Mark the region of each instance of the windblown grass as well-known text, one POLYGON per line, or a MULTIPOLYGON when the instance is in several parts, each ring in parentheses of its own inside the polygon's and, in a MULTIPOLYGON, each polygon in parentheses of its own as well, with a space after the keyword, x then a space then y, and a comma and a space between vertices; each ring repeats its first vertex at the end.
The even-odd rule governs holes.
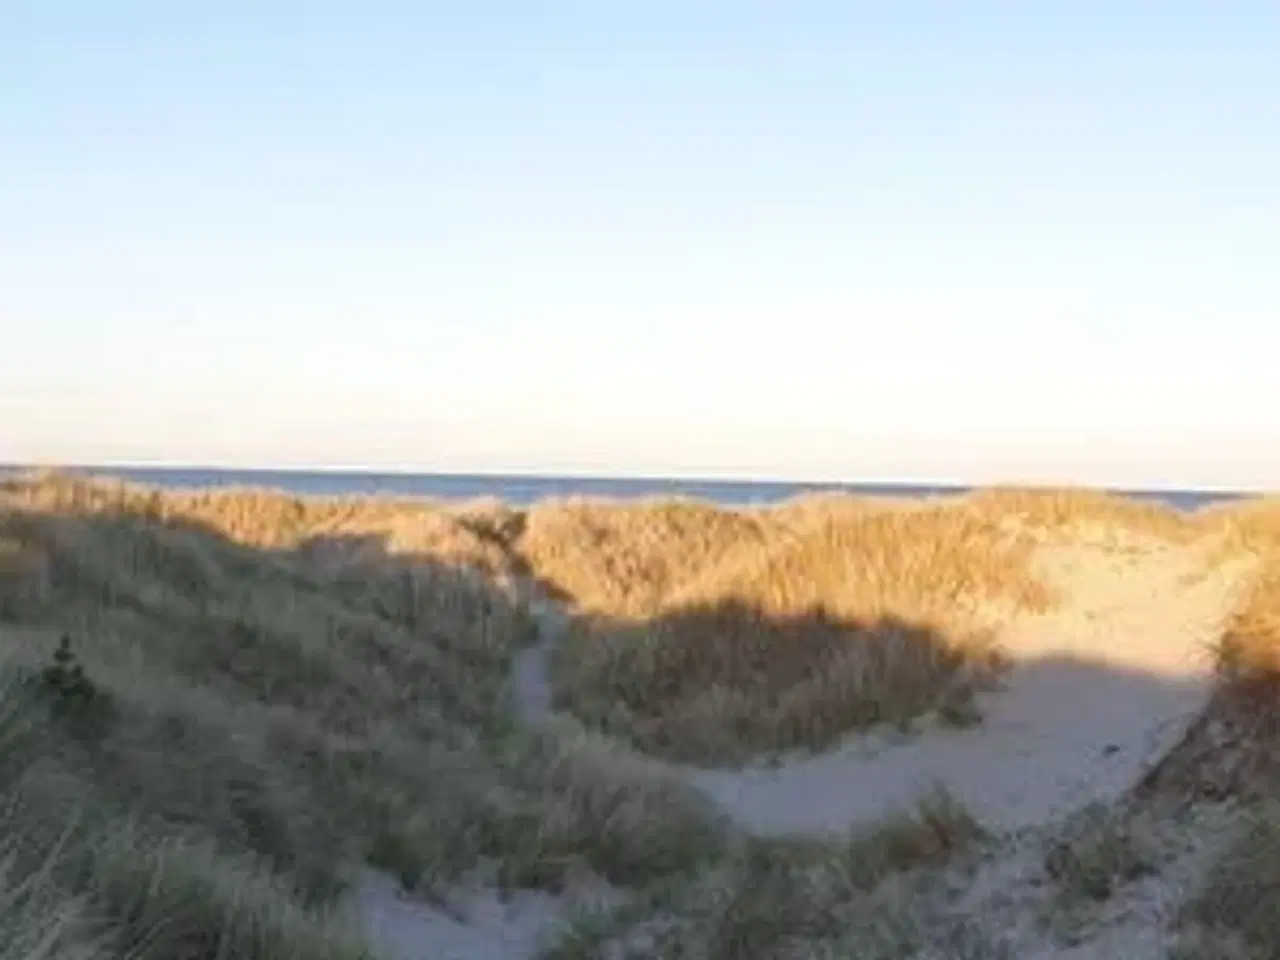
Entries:
POLYGON ((335 564, 380 557, 385 553, 429 556, 436 562, 466 566, 492 574, 512 572, 509 546, 523 525, 523 513, 490 500, 447 505, 416 498, 295 496, 272 490, 236 487, 166 490, 104 478, 90 481, 54 472, 0 482, 7 499, 31 509, 51 513, 101 514, 122 513, 201 527, 241 545, 273 551, 296 551, 301 559, 312 558, 335 564))
POLYGON ((580 613, 637 619, 656 612, 671 595, 710 575, 712 571, 762 554, 805 535, 807 530, 861 514, 916 507, 919 501, 881 497, 860 497, 842 493, 819 493, 799 496, 777 504, 731 508, 689 498, 653 498, 629 502, 578 498, 540 502, 529 511, 514 545, 527 572, 538 577, 549 592, 571 604, 580 613))
POLYGON ((1227 623, 1219 644, 1219 681, 1209 705, 1180 744, 1153 769, 1135 791, 1138 800, 1235 804, 1241 811, 1237 836, 1184 904, 1176 920, 1179 937, 1173 956, 1181 960, 1269 960, 1280 955, 1280 810, 1275 798, 1280 789, 1280 529, 1273 500, 1218 506, 1201 516, 1213 535, 1227 534, 1220 552, 1246 551, 1261 560, 1256 578, 1227 623))
POLYGON ((975 614, 991 602, 1006 604, 1012 611, 1048 609, 1054 593, 1034 575, 1030 563, 1035 544, 959 504, 925 504, 916 507, 875 509, 834 515, 764 552, 740 552, 735 563, 713 568, 671 596, 663 609, 676 609, 691 603, 731 597, 755 604, 769 614, 785 614, 821 606, 837 615, 865 619, 895 615, 923 623, 954 617, 957 608, 975 614))
POLYGON ((1253 581, 1227 622, 1218 645, 1218 682, 1206 711, 1192 726, 1182 742, 1152 769, 1138 787, 1139 796, 1175 796, 1198 800, 1216 801, 1231 798, 1254 801, 1280 790, 1280 655, 1280 552, 1265 554, 1253 581))
POLYGON ((577 499, 540 503, 530 510, 517 548, 532 572, 555 594, 567 600, 581 613, 640 618, 655 611, 669 593, 724 562, 728 556, 762 551, 776 533, 765 512, 736 511, 689 499, 654 499, 631 503, 577 499))
MULTIPOLYGON (((518 730, 508 714, 511 655, 533 635, 527 612, 473 569, 414 551, 368 555, 357 564, 316 564, 311 554, 326 529, 339 538, 381 531, 382 517, 300 522, 273 535, 254 511, 294 517, 296 500, 258 495, 252 511, 234 496, 177 494, 57 477, 9 481, 0 492, 0 539, 12 545, 0 585, 1 675, 28 730, 0 744, 1 786, 19 785, 6 823, 11 838, 23 838, 22 856, 5 862, 10 889, 51 904, 44 916, 96 960, 129 957, 345 958, 363 956, 363 945, 333 913, 354 868, 362 862, 390 871, 419 892, 440 889, 482 862, 497 860, 503 883, 555 887, 571 872, 588 869, 621 885, 643 883, 714 856, 726 837, 719 816, 679 783, 627 767, 603 741, 562 724, 535 733, 518 730), (41 678, 63 636, 95 695, 67 700, 41 678)), ((37 957, 43 927, 19 930, 37 957)))
POLYGON ((869 512, 898 508, 916 508, 922 503, 919 498, 876 496, 862 496, 835 491, 802 494, 778 503, 752 508, 756 513, 773 523, 789 529, 800 530, 812 525, 826 523, 836 518, 869 512))
POLYGON ((1266 558, 1280 553, 1280 497, 1264 496, 1211 505, 1196 512, 1194 521, 1206 536, 1216 537, 1219 543, 1219 554, 1224 556, 1234 554, 1247 553, 1266 558))
POLYGON ((1201 533, 1187 515, 1175 507, 1134 497, 1086 488, 997 487, 979 489, 962 499, 972 509, 994 520, 1014 521, 1026 528, 1056 534, 1104 533, 1121 545, 1124 537, 1134 535, 1157 538, 1180 544, 1190 543, 1201 533))
POLYGON ((1227 626, 1221 647, 1222 667, 1227 681, 1251 681, 1280 680, 1280 550, 1264 555, 1255 581, 1241 605, 1233 614, 1227 626))
POLYGON ((557 701, 589 724, 626 737, 642 749, 667 758, 708 763, 737 763, 762 752, 823 745, 851 729, 884 721, 902 722, 935 709, 962 723, 974 719, 974 695, 996 679, 1004 663, 992 640, 992 626, 1008 617, 1049 608, 1054 594, 1032 573, 1030 543, 962 505, 930 504, 915 508, 847 511, 775 540, 770 549, 737 549, 733 558, 674 588, 655 615, 643 619, 581 618, 552 664, 557 701))
POLYGON ((575 960, 603 956, 695 957, 724 960, 752 957, 800 958, 837 956, 889 960, 908 960, 931 943, 914 919, 915 900, 928 886, 932 873, 950 868, 983 848, 988 838, 972 816, 946 792, 934 791, 915 808, 842 835, 818 838, 749 838, 740 843, 714 868, 692 878, 654 888, 649 897, 611 915, 590 915, 580 918, 565 937, 542 955, 542 960, 575 960))

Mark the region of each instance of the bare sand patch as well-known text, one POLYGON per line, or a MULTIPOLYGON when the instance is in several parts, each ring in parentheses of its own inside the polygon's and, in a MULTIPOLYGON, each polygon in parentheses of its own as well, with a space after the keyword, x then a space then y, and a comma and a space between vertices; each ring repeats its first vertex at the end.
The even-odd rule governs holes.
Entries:
POLYGON ((484 883, 456 888, 445 900, 433 906, 403 893, 395 879, 368 871, 359 879, 352 905, 372 945, 390 960, 533 960, 550 937, 554 937, 577 908, 609 906, 617 901, 616 894, 604 886, 583 882, 563 892, 521 890, 507 893, 484 883))

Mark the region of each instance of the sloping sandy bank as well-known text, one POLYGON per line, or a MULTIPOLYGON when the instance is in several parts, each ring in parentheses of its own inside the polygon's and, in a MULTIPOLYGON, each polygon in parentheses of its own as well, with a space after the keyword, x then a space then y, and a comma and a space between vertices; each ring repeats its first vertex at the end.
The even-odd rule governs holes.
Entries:
MULTIPOLYGON (((993 829, 1011 830, 1042 823, 1089 802, 1111 800, 1127 790, 1150 764, 1175 744, 1204 707, 1212 682, 1211 648, 1248 569, 1243 563, 1205 573, 1203 550, 1154 544, 1124 554, 1089 544, 1044 546, 1038 561, 1063 589, 1067 600, 1053 613, 1018 618, 1005 628, 1000 640, 1015 662, 1003 690, 984 696, 982 724, 960 730, 931 725, 908 737, 889 733, 856 734, 835 749, 761 769, 717 770, 682 768, 688 782, 711 797, 739 824, 752 832, 820 832, 871 821, 914 802, 928 789, 941 783, 993 829)), ((547 717, 551 701, 546 659, 564 628, 561 613, 543 609, 544 642, 520 657, 515 684, 517 706, 527 722, 547 717)))

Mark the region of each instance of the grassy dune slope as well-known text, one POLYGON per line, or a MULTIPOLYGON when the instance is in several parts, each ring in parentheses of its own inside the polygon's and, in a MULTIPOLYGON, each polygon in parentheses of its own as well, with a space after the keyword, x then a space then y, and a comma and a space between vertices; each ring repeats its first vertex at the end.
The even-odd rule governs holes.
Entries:
MULTIPOLYGON (((346 565, 320 564, 290 548, 315 535, 303 520, 273 534, 267 525, 300 513, 291 498, 173 495, 113 485, 50 478, 7 483, 0 492, 0 539, 9 545, 0 586, 0 671, 7 728, 0 745, 9 857, 0 861, 0 918, 14 927, 8 942, 33 944, 0 957, 71 956, 69 944, 81 944, 89 957, 355 957, 363 948, 319 915, 333 905, 354 864, 375 864, 425 892, 489 858, 498 858, 501 883, 556 886, 570 870, 588 868, 624 884, 689 865, 722 841, 717 818, 672 781, 646 779, 611 761, 610 751, 571 729, 525 734, 507 716, 510 657, 530 636, 530 620, 507 596, 474 573, 418 553, 364 555, 346 565), (59 674, 45 673, 63 636, 74 659, 59 674), (21 919, 35 902, 51 904, 29 923, 21 919)), ((379 503, 366 523, 355 504, 330 507, 319 526, 352 535, 388 525, 379 503)))
POLYGON ((1027 488, 1007 486, 986 488, 967 495, 962 499, 970 508, 993 520, 1018 523, 1025 528, 1051 534, 1077 535, 1102 533, 1109 536, 1116 546, 1124 546, 1126 538, 1154 537, 1176 543, 1187 543, 1196 539, 1200 532, 1184 513, 1171 506, 1105 492, 1079 488, 1027 488))
POLYGON ((1175 955, 1178 960, 1267 960, 1280 955, 1280 860, 1280 810, 1275 799, 1280 790, 1280 510, 1273 499, 1260 499, 1202 509, 1194 519, 1204 535, 1219 542, 1222 557, 1245 552, 1261 559, 1256 578, 1227 624, 1218 648, 1220 680, 1208 708, 1181 743, 1149 772, 1135 792, 1139 802, 1153 807, 1163 803, 1227 805, 1240 811, 1235 836, 1189 893, 1175 920, 1181 936, 1175 955))
POLYGON ((336 562, 385 553, 426 555, 443 563, 467 565, 491 573, 510 572, 509 542, 521 528, 524 514, 498 503, 486 501, 446 505, 419 499, 383 497, 302 497, 271 490, 232 487, 188 490, 167 490, 105 480, 90 482, 50 472, 7 485, 6 497, 27 507, 51 513, 66 512, 100 514, 114 512, 197 526, 222 535, 236 544, 273 551, 294 551, 315 559, 336 562))
POLYGON ((652 499, 632 503, 582 500, 552 501, 536 505, 530 512, 517 548, 528 565, 550 590, 586 613, 628 617, 641 617, 654 611, 666 595, 709 568, 715 568, 732 555, 761 552, 786 529, 771 522, 769 513, 731 510, 694 500, 652 499))
MULTIPOLYGON (((1176 960, 1268 960, 1280 955, 1280 805, 1275 799, 1280 792, 1280 551, 1269 552, 1258 581, 1227 628, 1222 645, 1222 681, 1208 710, 1183 743, 1159 764, 1142 786, 1144 796, 1240 805, 1242 812, 1235 837, 1187 899, 1177 919, 1183 937, 1176 960)), ((1256 544, 1273 536, 1275 528, 1259 526, 1246 539, 1256 544)))
POLYGON ((904 721, 934 708, 957 720, 971 719, 973 694, 999 673, 1000 659, 990 640, 992 623, 1025 610, 1045 610, 1054 598, 1030 568, 1030 543, 962 504, 838 511, 759 548, 739 544, 718 564, 705 565, 667 595, 658 614, 647 619, 585 618, 554 662, 557 699, 588 723, 625 736, 646 750, 674 759, 707 762, 737 762, 764 751, 822 745, 850 729, 880 721, 904 721))
POLYGON ((1209 506, 1196 512, 1193 519, 1198 528, 1206 534, 1220 538, 1222 554, 1247 552, 1266 557, 1280 551, 1280 497, 1268 496, 1209 506))
POLYGON ((511 543, 525 569, 539 578, 546 589, 583 613, 635 619, 655 612, 670 595, 713 570, 762 555, 797 539, 808 529, 841 518, 914 504, 885 498, 860 498, 841 493, 804 495, 769 506, 729 508, 689 498, 653 498, 635 501, 614 501, 574 498, 541 502, 529 510, 511 543))
POLYGON ((1192 729, 1183 744, 1153 769, 1142 787, 1145 793, 1173 793, 1198 799, 1215 800, 1232 797, 1255 800, 1280 791, 1280 581, 1280 551, 1266 555, 1255 582, 1228 623, 1218 649, 1221 680, 1207 714, 1192 729))

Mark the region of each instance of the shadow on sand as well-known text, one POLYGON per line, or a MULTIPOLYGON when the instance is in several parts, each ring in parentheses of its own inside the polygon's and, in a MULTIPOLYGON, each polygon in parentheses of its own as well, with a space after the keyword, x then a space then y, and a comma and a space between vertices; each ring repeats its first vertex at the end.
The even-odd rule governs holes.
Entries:
POLYGON ((563 650, 556 636, 544 633, 542 646, 523 657, 526 714, 534 718, 568 706, 589 727, 626 736, 635 750, 661 756, 685 772, 685 778, 752 833, 834 832, 905 809, 941 785, 995 829, 1020 829, 1055 819, 1091 802, 1119 800, 1184 737, 1204 711, 1214 688, 1212 664, 1190 665, 1185 675, 1163 676, 1077 653, 1049 651, 1019 662, 990 653, 968 661, 935 631, 889 619, 863 625, 821 613, 774 619, 736 603, 719 608, 690 610, 644 623, 575 625, 563 650), (749 758, 797 746, 805 749, 758 763, 749 758), (551 662, 557 690, 547 690, 553 683, 539 657, 551 662), (934 710, 930 722, 910 724, 910 719, 934 710))

